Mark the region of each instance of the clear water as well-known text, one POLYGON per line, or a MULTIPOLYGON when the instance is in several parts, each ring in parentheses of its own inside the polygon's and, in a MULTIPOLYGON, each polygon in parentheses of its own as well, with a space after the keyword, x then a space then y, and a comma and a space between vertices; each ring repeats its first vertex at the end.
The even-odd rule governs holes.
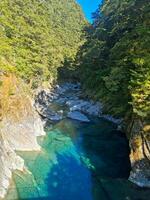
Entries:
POLYGON ((18 152, 20 156, 24 158, 26 166, 25 172, 23 173, 16 171, 13 176, 13 180, 6 199, 13 200, 17 199, 20 200, 73 200, 150 200, 150 191, 145 189, 141 189, 128 181, 127 178, 130 170, 128 141, 126 139, 121 133, 116 131, 115 125, 103 119, 95 119, 89 124, 79 122, 71 120, 65 119, 51 127, 51 126, 47 128, 47 136, 38 138, 42 148, 42 152, 18 152))

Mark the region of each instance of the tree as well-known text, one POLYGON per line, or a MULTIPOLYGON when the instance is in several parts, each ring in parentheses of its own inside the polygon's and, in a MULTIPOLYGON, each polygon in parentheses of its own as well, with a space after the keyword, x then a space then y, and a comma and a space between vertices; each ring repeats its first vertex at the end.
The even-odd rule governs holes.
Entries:
POLYGON ((120 116, 124 116, 128 113, 134 113, 142 117, 150 116, 150 59, 149 55, 150 43, 149 21, 150 13, 149 11, 150 7, 150 2, 147 0, 140 1, 136 0, 125 0, 121 1, 117 0, 105 0, 99 9, 95 13, 95 19, 93 24, 89 30, 86 43, 81 47, 77 57, 77 63, 81 66, 78 71, 82 74, 81 80, 89 95, 93 96, 104 103, 106 111, 114 115, 120 116))

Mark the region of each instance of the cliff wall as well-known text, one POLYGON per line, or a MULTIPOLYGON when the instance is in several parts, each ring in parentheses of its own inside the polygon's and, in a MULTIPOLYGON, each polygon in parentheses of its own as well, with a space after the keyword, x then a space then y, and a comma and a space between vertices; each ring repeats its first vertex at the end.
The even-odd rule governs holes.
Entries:
POLYGON ((39 151, 40 147, 37 141, 37 136, 44 135, 45 133, 43 129, 43 125, 41 120, 39 116, 34 109, 34 107, 28 89, 22 81, 17 79, 14 75, 1 76, 0 97, 0 198, 3 198, 5 195, 9 186, 9 181, 11 178, 13 170, 24 170, 24 163, 23 159, 18 156, 17 155, 16 151, 39 151))
POLYGON ((150 187, 150 123, 146 120, 144 120, 133 117, 130 123, 129 124, 127 132, 129 133, 130 141, 130 148, 131 150, 130 157, 132 168, 129 179, 130 180, 140 186, 145 187, 150 187))

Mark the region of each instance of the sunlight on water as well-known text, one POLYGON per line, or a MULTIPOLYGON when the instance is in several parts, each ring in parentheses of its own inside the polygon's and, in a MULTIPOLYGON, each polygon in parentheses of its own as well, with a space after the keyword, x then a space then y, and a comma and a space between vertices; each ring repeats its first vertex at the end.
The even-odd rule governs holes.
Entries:
MULTIPOLYGON (((82 152, 81 156, 73 142, 72 142, 71 138, 65 135, 58 129, 53 130, 48 132, 46 138, 39 138, 39 142, 42 147, 42 152, 19 152, 19 155, 25 159, 25 163, 28 170, 23 173, 18 171, 14 174, 13 178, 15 182, 17 191, 13 191, 16 196, 15 192, 17 192, 20 198, 25 199, 43 197, 50 197, 58 199, 58 191, 60 194, 67 195, 64 199, 71 198, 73 195, 75 200, 78 196, 78 190, 82 191, 83 198, 88 200, 90 195, 91 186, 89 185, 90 179, 90 173, 88 169, 83 165, 83 162, 89 166, 91 166, 89 159, 85 158, 82 152), (69 198, 69 194, 71 195, 69 198)), ((12 195, 12 190, 11 193, 11 198, 15 198, 12 195)), ((60 197, 61 200, 65 197, 60 197)), ((9 194, 7 198, 9 200, 9 194)))

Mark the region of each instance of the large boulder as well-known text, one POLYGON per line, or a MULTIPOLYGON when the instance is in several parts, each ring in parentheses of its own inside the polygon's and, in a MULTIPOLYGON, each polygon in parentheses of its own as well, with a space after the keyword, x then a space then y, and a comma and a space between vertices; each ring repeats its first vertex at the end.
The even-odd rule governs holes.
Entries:
POLYGON ((66 103, 67 107, 68 105, 70 109, 70 111, 81 111, 87 114, 92 115, 98 117, 101 115, 102 111, 102 105, 100 103, 96 102, 96 103, 94 102, 82 100, 75 100, 71 99, 73 100, 68 100, 66 103))
POLYGON ((63 113, 59 111, 56 112, 50 109, 49 107, 41 105, 36 105, 36 109, 39 114, 44 118, 45 118, 51 121, 59 121, 63 119, 63 113))

